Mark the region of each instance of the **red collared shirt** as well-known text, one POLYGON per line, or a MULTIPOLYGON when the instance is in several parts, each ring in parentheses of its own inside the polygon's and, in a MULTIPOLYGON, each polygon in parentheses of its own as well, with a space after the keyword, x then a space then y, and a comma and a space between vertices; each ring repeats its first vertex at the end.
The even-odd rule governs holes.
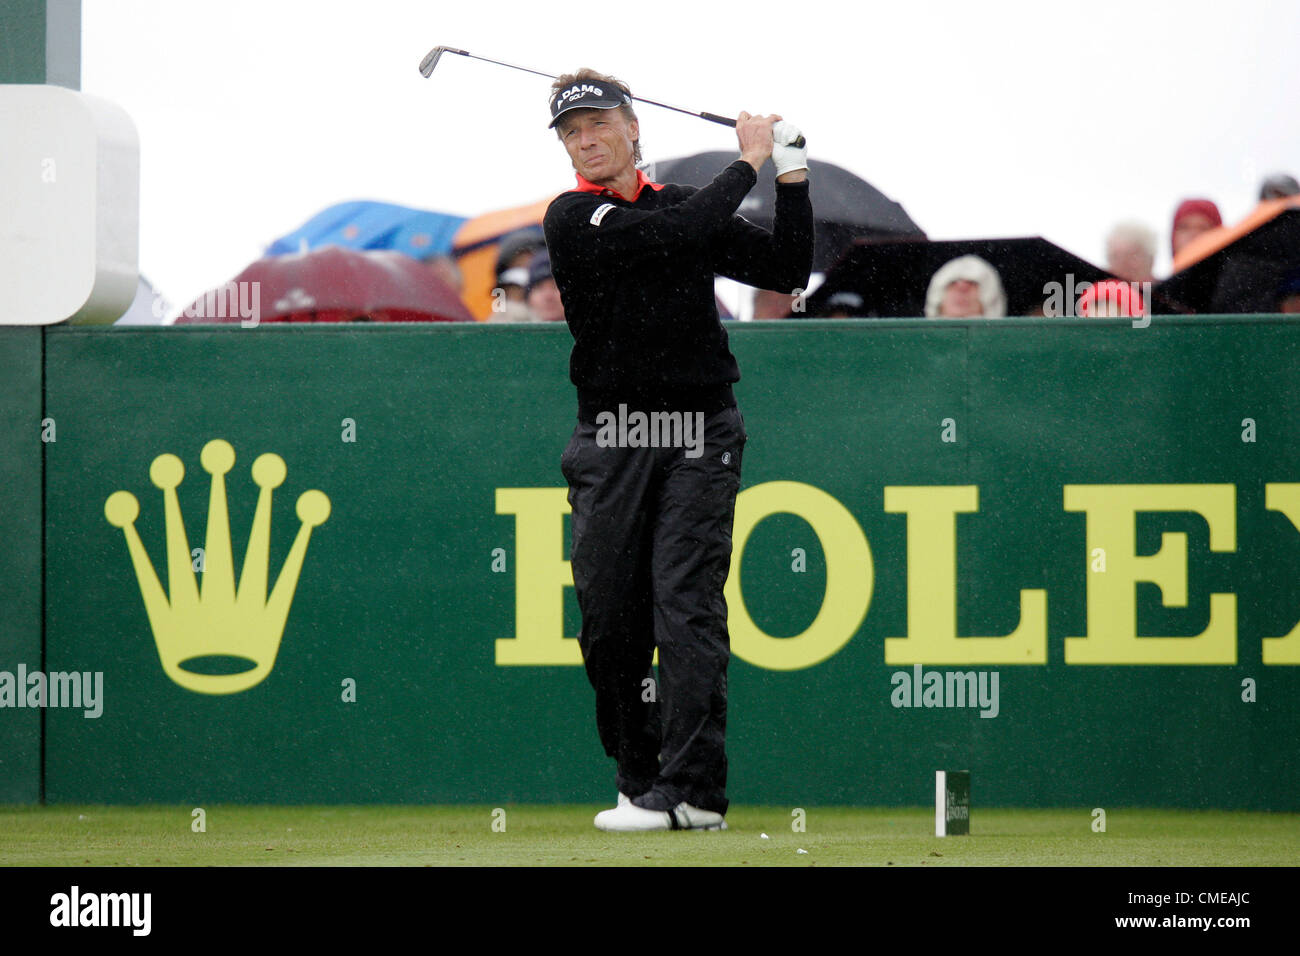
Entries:
POLYGON ((575 174, 578 185, 573 191, 580 191, 605 196, 616 196, 630 202, 635 202, 647 185, 656 191, 662 190, 664 184, 655 183, 648 178, 643 170, 637 168, 637 190, 630 198, 623 196, 615 190, 586 180, 581 174, 575 174))

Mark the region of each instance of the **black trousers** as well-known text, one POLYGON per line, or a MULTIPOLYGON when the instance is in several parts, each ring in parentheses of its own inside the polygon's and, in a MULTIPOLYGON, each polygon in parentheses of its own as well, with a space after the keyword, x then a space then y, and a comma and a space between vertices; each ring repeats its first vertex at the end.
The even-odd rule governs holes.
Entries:
POLYGON ((747 438, 740 410, 732 406, 703 418, 703 440, 692 447, 612 447, 594 423, 580 421, 561 459, 572 510, 571 567, 582 620, 579 639, 587 674, 595 692, 598 734, 606 753, 617 761, 617 788, 651 809, 665 809, 683 800, 699 808, 725 813, 727 808, 725 740, 729 643, 724 587, 730 567, 734 505, 740 482, 742 453, 747 438), (659 649, 659 677, 655 683, 651 659, 659 649))

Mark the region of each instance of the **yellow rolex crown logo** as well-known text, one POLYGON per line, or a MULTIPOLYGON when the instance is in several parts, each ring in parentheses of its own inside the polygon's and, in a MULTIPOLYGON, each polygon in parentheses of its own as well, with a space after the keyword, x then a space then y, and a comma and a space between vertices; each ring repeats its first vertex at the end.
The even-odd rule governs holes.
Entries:
POLYGON ((125 489, 114 492, 105 501, 105 514, 110 524, 123 529, 163 669, 170 679, 184 688, 209 695, 245 691, 263 680, 273 668, 313 527, 323 524, 330 515, 330 500, 319 489, 301 493, 295 506, 301 525, 268 600, 267 594, 272 491, 283 483, 288 471, 281 456, 264 452, 253 463, 250 474, 260 490, 240 580, 236 584, 224 478, 236 462, 234 448, 223 439, 214 439, 205 445, 199 458, 203 468, 212 476, 201 594, 197 583, 176 491, 185 476, 184 464, 173 454, 158 455, 150 466, 150 479, 164 494, 169 595, 164 590, 133 524, 141 511, 136 497, 125 489), (208 674, 189 669, 204 658, 233 658, 252 663, 252 668, 236 673, 208 674))

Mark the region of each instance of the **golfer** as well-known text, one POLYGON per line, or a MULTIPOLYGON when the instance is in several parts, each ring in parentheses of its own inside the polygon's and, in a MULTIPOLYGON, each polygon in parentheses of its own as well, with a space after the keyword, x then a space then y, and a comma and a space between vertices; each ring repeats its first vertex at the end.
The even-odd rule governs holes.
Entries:
POLYGON ((725 747, 729 638, 723 589, 730 568, 732 522, 747 434, 731 388, 740 375, 715 305, 715 273, 755 286, 796 295, 806 287, 812 262, 813 228, 805 148, 790 147, 800 132, 777 116, 738 115, 736 129, 740 155, 705 188, 653 183, 636 165, 641 156, 638 123, 627 86, 612 77, 585 70, 556 79, 550 100, 551 120, 577 174, 577 186, 551 202, 544 219, 545 236, 567 323, 575 340, 569 367, 578 402, 577 425, 561 460, 572 509, 572 572, 581 617, 580 646, 595 696, 597 731, 606 753, 617 761, 618 805, 595 816, 602 830, 725 829, 727 764, 725 747), (770 233, 735 214, 769 156, 777 173, 775 223, 770 233), (654 679, 651 659, 658 648, 660 677, 654 679))

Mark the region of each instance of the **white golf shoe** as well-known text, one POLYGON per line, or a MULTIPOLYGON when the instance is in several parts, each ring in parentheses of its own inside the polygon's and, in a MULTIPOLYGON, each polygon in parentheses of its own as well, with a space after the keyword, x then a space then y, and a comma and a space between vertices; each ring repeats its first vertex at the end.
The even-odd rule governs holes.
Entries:
POLYGON ((610 832, 640 832, 695 829, 708 830, 727 830, 724 816, 716 812, 699 809, 684 802, 667 811, 648 810, 635 805, 629 800, 625 803, 621 801, 616 808, 598 813, 593 822, 598 829, 610 832))

